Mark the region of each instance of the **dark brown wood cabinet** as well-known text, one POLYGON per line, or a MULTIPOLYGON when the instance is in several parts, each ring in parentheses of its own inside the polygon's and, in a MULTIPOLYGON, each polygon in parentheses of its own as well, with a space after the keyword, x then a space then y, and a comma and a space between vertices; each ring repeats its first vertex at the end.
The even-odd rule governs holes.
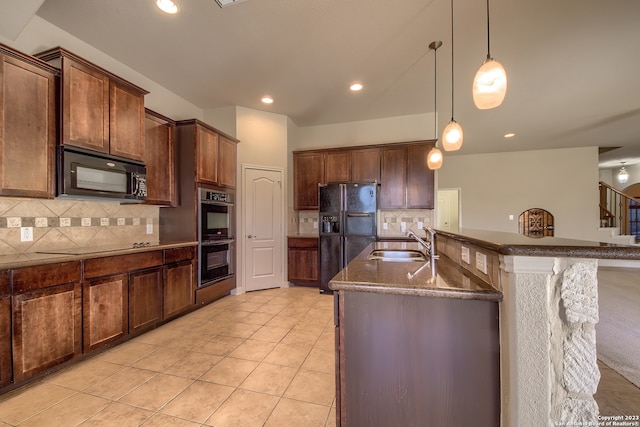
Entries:
POLYGON ((351 160, 351 178, 353 182, 380 182, 380 148, 365 148, 350 150, 351 160))
POLYGON ((178 145, 180 153, 180 178, 186 181, 215 186, 230 187, 234 188, 236 184, 236 162, 237 140, 196 119, 178 121, 176 124, 178 145))
POLYGON ((10 278, 10 274, 9 270, 1 270, 0 273, 0 388, 10 384, 12 380, 12 370, 11 350, 12 346, 11 337, 11 311, 10 278))
POLYGON ((144 96, 148 92, 86 60, 62 48, 58 47, 35 55, 41 59, 62 69, 61 98, 61 111, 62 121, 61 144, 68 145, 114 155, 142 162, 145 158, 144 132, 144 96))
POLYGON ((122 338, 128 334, 128 298, 129 278, 127 273, 83 281, 83 349, 85 353, 122 338))
POLYGON ((165 264, 163 273, 164 277, 164 286, 163 291, 164 293, 163 320, 169 319, 192 309, 195 303, 195 292, 197 277, 197 262, 195 252, 195 247, 188 247, 165 250, 165 264))
POLYGON ((82 350, 82 311, 81 262, 74 261, 59 264, 20 268, 12 271, 13 294, 12 299, 13 325, 13 374, 15 383, 24 380, 81 354, 82 350))
POLYGON ((336 151, 334 152, 327 152, 325 155, 325 183, 342 183, 351 181, 352 161, 351 151, 336 151))
POLYGON ((380 209, 414 209, 418 208, 433 209, 434 205, 434 172, 427 167, 426 160, 428 151, 433 147, 433 142, 428 141, 405 144, 400 144, 381 148, 380 189, 380 209))
POLYGON ((55 197, 55 160, 54 149, 56 142, 57 117, 56 112, 56 87, 58 71, 53 67, 32 57, 18 52, 0 44, 0 196, 13 196, 51 198, 55 197))
POLYGON ((145 151, 147 174, 147 194, 146 203, 169 206, 176 206, 177 202, 176 189, 176 162, 175 139, 175 121, 165 117, 151 110, 145 109, 145 151))
POLYGON ((139 332, 153 328, 162 321, 163 315, 163 293, 162 268, 159 267, 130 273, 129 300, 129 329, 130 333, 139 332))
POLYGON ((313 286, 319 286, 319 243, 318 238, 310 237, 288 237, 288 281, 298 285, 313 286))
POLYGON ((312 152, 308 153, 302 152, 293 152, 294 183, 294 209, 299 210, 317 210, 319 206, 318 195, 318 184, 325 182, 325 155, 321 152, 312 152))
POLYGON ((490 301, 360 292, 339 291, 336 295, 336 346, 337 426, 407 426, 494 427, 500 425, 500 372, 498 302, 490 301))

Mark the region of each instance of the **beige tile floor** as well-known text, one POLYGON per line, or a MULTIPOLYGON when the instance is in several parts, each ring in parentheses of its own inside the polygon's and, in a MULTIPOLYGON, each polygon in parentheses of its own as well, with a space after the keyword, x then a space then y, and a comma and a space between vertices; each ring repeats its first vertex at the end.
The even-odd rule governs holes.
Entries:
MULTIPOLYGON (((227 297, 110 350, 51 375, 34 384, 0 396, 0 426, 146 426, 215 426, 318 427, 335 426, 333 298, 310 288, 289 288, 262 291, 227 297)), ((596 400, 603 415, 640 415, 640 390, 604 364, 600 364, 602 376, 596 400)))
POLYGON ((167 426, 264 427, 301 426, 335 426, 335 407, 333 298, 310 288, 286 288, 261 291, 227 297, 114 348, 46 377, 32 385, 0 396, 0 426, 167 426))

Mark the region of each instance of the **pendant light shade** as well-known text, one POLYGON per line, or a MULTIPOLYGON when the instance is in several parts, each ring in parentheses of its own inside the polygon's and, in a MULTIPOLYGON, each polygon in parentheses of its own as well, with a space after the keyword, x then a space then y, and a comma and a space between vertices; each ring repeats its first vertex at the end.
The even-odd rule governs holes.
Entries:
POLYGON ((434 145, 427 155, 427 165, 430 170, 435 170, 440 169, 443 163, 443 154, 441 150, 437 148, 437 137, 438 133, 437 118, 437 49, 442 46, 442 41, 435 41, 429 44, 430 49, 434 50, 434 132, 436 141, 434 145))
POLYGON ((505 68, 497 61, 491 57, 490 50, 490 25, 489 0, 487 0, 487 57, 476 73, 473 82, 473 99, 475 104, 478 109, 489 109, 497 107, 502 103, 505 97, 507 89, 507 78, 505 68))
POLYGON ((440 169, 443 163, 443 154, 440 149, 434 146, 429 152, 427 156, 427 165, 429 169, 434 170, 440 169))
POLYGON ((463 143, 463 130, 459 123, 452 119, 443 130, 443 148, 447 151, 454 151, 460 149, 463 143))
POLYGON ((478 109, 490 109, 500 106, 505 97, 507 89, 507 78, 505 69, 499 62, 492 58, 487 58, 476 73, 473 83, 473 99, 475 104, 478 109))
POLYGON ((624 163, 626 162, 621 162, 622 164, 622 166, 618 174, 617 179, 619 183, 623 184, 627 182, 629 178, 629 175, 624 166, 624 163))
POLYGON ((454 9, 453 0, 451 0, 451 46, 452 44, 451 53, 451 119, 443 131, 442 144, 445 151, 453 151, 458 150, 461 148, 463 141, 463 131, 461 125, 454 120, 454 9))

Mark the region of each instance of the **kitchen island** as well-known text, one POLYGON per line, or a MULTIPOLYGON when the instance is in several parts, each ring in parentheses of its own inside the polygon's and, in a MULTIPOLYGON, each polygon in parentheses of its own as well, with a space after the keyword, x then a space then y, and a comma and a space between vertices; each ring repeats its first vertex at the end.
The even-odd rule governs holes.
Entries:
MULTIPOLYGON (((499 418, 491 424, 506 427, 531 427, 567 425, 587 425, 598 421, 598 407, 593 397, 600 379, 597 363, 595 325, 598 321, 597 271, 599 262, 625 261, 627 267, 640 268, 640 247, 550 237, 532 238, 514 233, 464 229, 454 232, 436 230, 436 251, 441 257, 436 263, 436 274, 433 278, 429 268, 416 272, 416 263, 396 263, 368 260, 366 251, 333 279, 330 286, 337 291, 336 315, 338 351, 338 401, 339 425, 379 425, 385 414, 381 408, 395 407, 407 412, 416 404, 411 398, 414 388, 429 382, 431 390, 421 389, 421 400, 438 398, 427 393, 440 392, 439 410, 442 417, 436 420, 425 418, 421 425, 462 425, 452 416, 461 417, 461 412, 481 410, 478 406, 469 409, 469 404, 494 393, 491 377, 476 378, 473 371, 455 371, 469 378, 468 387, 483 383, 485 388, 472 399, 455 388, 455 377, 444 381, 424 376, 423 369, 434 370, 425 361, 441 364, 441 373, 450 369, 447 363, 457 362, 460 368, 491 349, 478 346, 492 340, 492 323, 479 318, 469 320, 472 306, 454 307, 452 301, 486 302, 485 311, 492 313, 497 306, 495 327, 499 329, 499 386, 499 418), (412 369, 403 371, 395 365, 400 358, 393 353, 402 343, 410 354, 423 350, 437 328, 444 337, 437 345, 450 353, 441 359, 422 359, 412 369), (387 405, 376 402, 365 388, 351 383, 353 375, 363 373, 374 376, 379 373, 400 372, 395 383, 387 377, 387 405), (377 419, 353 418, 367 416, 353 409, 354 401, 372 408, 377 419), (427 316, 448 305, 439 316, 449 316, 445 322, 437 323, 427 316), (406 295, 418 297, 409 302, 391 301, 406 295), (467 346, 466 361, 457 351, 458 345, 467 346), (378 360, 375 371, 366 371, 370 359, 378 360), (356 358, 348 356, 357 345, 363 348, 356 358), (478 342, 466 341, 475 338, 473 331, 484 336, 478 342), (420 317, 406 316, 411 307, 418 313, 420 317), (383 303, 380 295, 388 295, 390 299, 383 303), (419 321, 418 325, 411 329, 410 321, 419 321), (435 303, 423 306, 421 300, 435 303), (456 324, 461 317, 468 320, 456 324), (375 356, 385 351, 385 357, 375 356), (408 280, 411 275, 419 281, 408 280)), ((477 371, 488 369, 496 361, 487 356, 477 371)), ((465 425, 478 425, 479 418, 465 425)))
POLYGON ((369 259, 368 254, 375 249, 421 251, 421 246, 412 242, 377 242, 372 244, 331 280, 329 286, 335 291, 337 420, 337 426, 379 426, 402 425, 441 426, 498 426, 500 421, 500 374, 498 306, 503 294, 490 284, 473 275, 445 257, 438 260, 435 276, 429 263, 412 261, 401 262, 369 259))

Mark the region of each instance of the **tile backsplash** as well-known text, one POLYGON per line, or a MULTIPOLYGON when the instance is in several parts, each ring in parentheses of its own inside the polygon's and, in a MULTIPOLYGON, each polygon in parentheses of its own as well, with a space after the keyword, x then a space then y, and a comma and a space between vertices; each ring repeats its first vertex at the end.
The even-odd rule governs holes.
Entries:
POLYGON ((126 245, 141 242, 159 243, 159 207, 155 206, 135 204, 121 204, 117 202, 105 202, 69 200, 26 200, 1 198, 0 203, 0 255, 5 255, 91 246, 126 245), (24 226, 32 228, 33 241, 21 241, 21 230, 24 226))
MULTIPOLYGON (((378 229, 378 237, 404 237, 409 230, 413 230, 417 232, 421 228, 434 226, 434 211, 430 209, 409 209, 407 210, 379 210, 377 219, 378 229)), ((318 234, 318 211, 295 211, 291 210, 289 213, 289 233, 312 234, 318 234)))

